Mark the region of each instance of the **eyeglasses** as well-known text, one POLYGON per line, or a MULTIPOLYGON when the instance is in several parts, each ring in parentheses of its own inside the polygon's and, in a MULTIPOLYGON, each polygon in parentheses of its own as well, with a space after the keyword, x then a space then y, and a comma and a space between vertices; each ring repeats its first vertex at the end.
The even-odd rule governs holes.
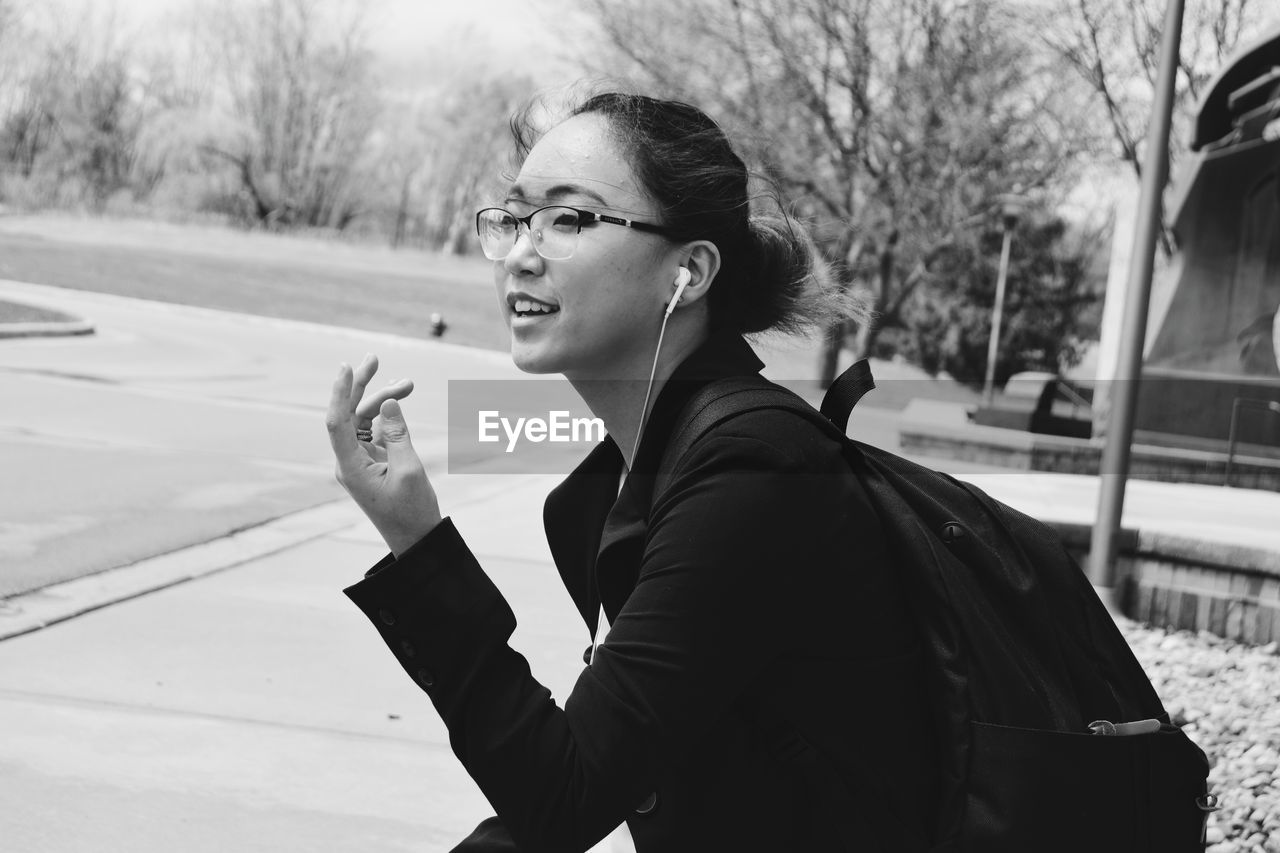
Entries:
POLYGON ((582 227, 598 222, 617 225, 654 233, 669 234, 671 230, 663 226, 629 220, 565 206, 550 206, 535 210, 525 217, 518 217, 503 208, 485 208, 476 213, 476 228, 484 255, 491 260, 504 260, 517 243, 520 223, 524 225, 529 233, 534 250, 543 258, 549 260, 563 260, 573 257, 582 227))

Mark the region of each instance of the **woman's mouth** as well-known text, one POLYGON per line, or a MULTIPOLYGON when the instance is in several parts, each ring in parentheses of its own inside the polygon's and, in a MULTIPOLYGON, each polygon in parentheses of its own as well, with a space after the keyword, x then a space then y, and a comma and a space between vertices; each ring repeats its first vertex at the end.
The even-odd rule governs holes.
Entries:
POLYGON ((513 306, 513 310, 516 316, 533 316, 557 313, 559 309, 557 307, 529 300, 516 300, 513 306))
POLYGON ((535 318, 544 317, 558 313, 558 306, 521 295, 508 297, 508 305, 515 318, 535 318))

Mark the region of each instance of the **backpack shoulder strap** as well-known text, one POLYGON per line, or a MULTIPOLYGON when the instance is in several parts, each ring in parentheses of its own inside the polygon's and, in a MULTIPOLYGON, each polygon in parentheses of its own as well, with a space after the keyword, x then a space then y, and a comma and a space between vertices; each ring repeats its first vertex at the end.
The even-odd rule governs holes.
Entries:
MULTIPOLYGON (((736 377, 710 383, 698 391, 687 405, 686 412, 665 454, 664 462, 675 463, 685 455, 693 445, 723 422, 743 414, 768 409, 781 409, 795 412, 809 420, 815 420, 819 413, 799 397, 758 377, 736 377)), ((664 464, 663 469, 671 467, 664 464)))
POLYGON ((796 394, 759 376, 726 378, 709 383, 697 392, 687 404, 678 428, 664 455, 659 471, 669 471, 696 442, 721 423, 742 414, 767 409, 780 409, 794 412, 810 421, 839 440, 844 441, 849 417, 852 410, 865 393, 875 387, 869 364, 864 358, 846 369, 829 388, 818 411, 796 394))
POLYGON ((866 359, 861 359, 845 370, 832 384, 825 393, 820 409, 821 414, 838 427, 842 433, 847 431, 849 417, 854 407, 866 393, 876 387, 869 363, 866 359))

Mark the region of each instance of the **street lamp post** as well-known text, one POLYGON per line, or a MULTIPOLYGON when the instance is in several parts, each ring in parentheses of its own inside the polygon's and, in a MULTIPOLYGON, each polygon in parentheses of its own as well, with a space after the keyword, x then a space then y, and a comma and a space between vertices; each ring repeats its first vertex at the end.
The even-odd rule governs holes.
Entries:
POLYGON ((1003 242, 993 309, 991 329, 989 338, 983 394, 983 407, 990 407, 993 403, 995 370, 998 358, 998 350, 1003 314, 1012 236, 1026 203, 1024 198, 1015 194, 1008 194, 1000 196, 1003 232, 1003 242))
POLYGON ((1141 190, 1124 309, 1120 349, 1100 473, 1099 503, 1091 543, 1088 571, 1090 580, 1108 606, 1119 604, 1115 600, 1117 542, 1127 482, 1139 382, 1141 374, 1156 244, 1162 224, 1161 205, 1169 164, 1169 141, 1185 0, 1168 0, 1162 39, 1160 64, 1142 171, 1141 190))

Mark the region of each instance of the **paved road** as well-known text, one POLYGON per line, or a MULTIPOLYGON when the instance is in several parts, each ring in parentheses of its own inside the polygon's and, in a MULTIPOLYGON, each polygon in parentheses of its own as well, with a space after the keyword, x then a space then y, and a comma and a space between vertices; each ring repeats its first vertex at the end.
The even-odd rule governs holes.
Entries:
POLYGON ((322 421, 332 375, 340 361, 354 362, 373 350, 383 359, 382 377, 414 376, 419 386, 406 407, 425 455, 441 455, 443 430, 446 378, 507 376, 514 373, 506 357, 498 353, 363 332, 1 281, 0 297, 32 301, 93 320, 97 331, 91 336, 0 340, 0 468, 6 475, 0 495, 0 597, 109 568, 207 539, 290 512, 339 498, 322 421))

